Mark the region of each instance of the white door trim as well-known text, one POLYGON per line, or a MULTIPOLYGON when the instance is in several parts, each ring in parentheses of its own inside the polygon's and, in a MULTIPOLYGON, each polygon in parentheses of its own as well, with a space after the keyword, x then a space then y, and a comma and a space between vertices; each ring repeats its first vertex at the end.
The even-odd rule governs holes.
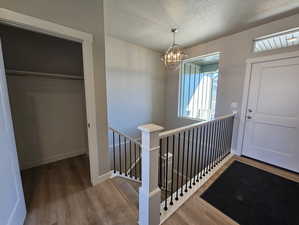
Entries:
POLYGON ((90 167, 91 181, 93 184, 97 183, 97 179, 99 175, 99 169, 98 142, 98 133, 96 121, 95 90, 95 79, 93 63, 93 46, 92 48, 93 41, 93 37, 91 34, 77 30, 61 25, 51 22, 22 14, 2 8, 0 8, 0 21, 7 24, 34 31, 78 42, 82 44, 83 63, 84 77, 85 88, 86 104, 87 120, 90 125, 88 129, 88 140, 90 167))
POLYGON ((251 72, 253 64, 258 63, 277 60, 284 59, 292 58, 295 57, 299 57, 299 51, 292 51, 292 52, 277 54, 272 54, 274 55, 260 57, 250 58, 246 60, 246 70, 244 82, 243 87, 243 93, 241 111, 240 118, 240 122, 238 131, 237 148, 236 154, 241 155, 243 151, 243 143, 245 132, 246 115, 247 111, 249 92, 250 90, 251 72))

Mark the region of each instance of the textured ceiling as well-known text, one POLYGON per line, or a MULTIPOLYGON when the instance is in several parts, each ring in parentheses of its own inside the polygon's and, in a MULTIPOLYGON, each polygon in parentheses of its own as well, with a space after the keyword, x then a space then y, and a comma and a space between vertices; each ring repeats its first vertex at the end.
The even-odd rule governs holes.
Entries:
POLYGON ((170 31, 170 27, 178 27, 179 31, 177 34, 177 42, 185 47, 193 45, 197 43, 214 39, 225 35, 243 30, 256 25, 264 23, 271 20, 294 14, 299 12, 299 0, 105 0, 105 27, 107 34, 140 45, 159 51, 165 50, 169 46, 172 39, 170 31))

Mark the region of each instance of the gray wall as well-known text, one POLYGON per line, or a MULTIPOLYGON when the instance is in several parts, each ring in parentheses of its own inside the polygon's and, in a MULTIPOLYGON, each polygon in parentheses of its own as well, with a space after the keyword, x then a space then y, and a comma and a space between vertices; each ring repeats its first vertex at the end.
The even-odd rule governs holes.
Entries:
MULTIPOLYGON (((299 47, 292 47, 260 53, 253 53, 253 40, 258 37, 269 34, 285 30, 299 26, 299 14, 289 17, 256 27, 251 29, 199 45, 186 49, 186 52, 190 58, 215 52, 221 52, 219 69, 220 75, 218 86, 218 91, 216 109, 216 115, 223 115, 231 112, 230 106, 232 102, 237 102, 239 106, 239 112, 242 103, 243 85, 245 75, 246 63, 246 59, 259 56, 271 55, 277 53, 299 50, 299 47)), ((170 128, 177 127, 191 122, 177 117, 178 91, 178 79, 179 77, 178 72, 168 73, 167 79, 166 102, 166 126, 170 128)), ((236 148, 236 131, 235 133, 233 147, 236 148)), ((235 126, 237 132, 238 126, 238 120, 235 126)))
POLYGON ((165 71, 160 59, 161 54, 152 50, 142 47, 108 36, 106 36, 106 60, 107 80, 108 110, 109 126, 119 130, 131 136, 135 137, 141 135, 137 128, 140 125, 148 123, 155 123, 163 126, 165 117, 165 104, 164 100, 165 92, 165 71))
POLYGON ((30 31, 16 27, 0 24, 0 35, 2 46, 5 68, 8 69, 39 72, 66 74, 79 76, 83 76, 83 68, 82 47, 81 43, 71 41, 39 33, 30 31))
POLYGON ((100 159, 99 174, 102 174, 109 170, 109 166, 107 146, 107 114, 106 91, 105 60, 105 45, 103 7, 103 0, 91 0, 87 1, 73 0, 49 1, 45 0, 29 0, 25 1, 13 0, 1 0, 0 7, 15 11, 21 13, 53 22, 59 24, 90 33, 94 36, 93 48, 94 62, 96 106, 96 122, 95 126, 97 127, 99 135, 98 144, 98 158, 100 159))
POLYGON ((88 152, 84 88, 84 84, 82 80, 75 80, 57 79, 33 77, 23 76, 25 77, 7 75, 7 79, 14 125, 18 154, 20 165, 23 169, 43 164, 86 153, 88 152))

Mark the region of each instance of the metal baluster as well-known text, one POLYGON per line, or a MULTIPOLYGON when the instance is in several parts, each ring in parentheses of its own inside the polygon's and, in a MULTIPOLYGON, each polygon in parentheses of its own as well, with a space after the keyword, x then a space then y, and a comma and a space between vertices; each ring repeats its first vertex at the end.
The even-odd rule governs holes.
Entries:
POLYGON ((190 173, 190 178, 189 187, 191 190, 192 186, 192 174, 193 162, 194 154, 193 156, 194 149, 193 151, 194 145, 194 129, 192 129, 192 135, 191 150, 191 158, 190 173))
POLYGON ((124 137, 124 148, 125 146, 124 150, 125 148, 125 154, 124 152, 125 156, 125 175, 127 175, 127 155, 126 142, 126 137, 124 137))
MULTIPOLYGON (((196 175, 198 174, 197 171, 198 166, 197 165, 199 162, 198 148, 199 134, 199 129, 197 126, 196 133, 196 137, 195 152, 195 157, 194 155, 195 159, 194 168, 194 172, 193 177, 194 175, 193 181, 193 185, 197 184, 196 183, 196 175)), ((197 177, 197 181, 198 183, 198 179, 197 177)))
POLYGON ((222 160, 225 156, 226 148, 226 141, 225 126, 225 121, 223 118, 222 122, 222 126, 223 126, 222 130, 223 134, 222 132, 223 136, 223 154, 222 152, 223 156, 222 154, 222 160))
POLYGON ((225 150, 225 157, 227 155, 228 149, 228 121, 229 120, 225 119, 225 148, 226 152, 225 150))
POLYGON ((222 144, 221 157, 221 161, 223 160, 225 152, 225 135, 224 124, 224 120, 222 120, 221 123, 221 137, 222 135, 221 140, 222 144))
POLYGON ((228 155, 230 153, 231 149, 231 134, 232 136, 231 130, 232 132, 231 123, 232 125, 231 120, 231 116, 228 120, 229 129, 228 130, 228 155))
POLYGON ((208 159, 209 161, 208 156, 208 123, 205 127, 205 153, 206 157, 205 164, 205 174, 209 173, 208 172, 208 159))
POLYGON ((210 141, 211 143, 211 125, 212 124, 208 123, 208 137, 207 135, 208 141, 207 147, 208 151, 208 163, 207 168, 208 166, 208 173, 211 169, 210 167, 211 161, 211 151, 210 149, 211 145, 210 141))
POLYGON ((190 128, 188 131, 188 135, 187 150, 187 156, 186 160, 187 158, 186 164, 187 162, 186 167, 186 177, 185 192, 189 191, 188 190, 187 188, 188 184, 188 177, 189 161, 189 151, 190 147, 189 149, 190 145, 190 128))
POLYGON ((216 123, 214 120, 213 125, 213 145, 212 143, 213 149, 213 169, 216 165, 216 123))
POLYGON ((205 127, 204 124, 201 128, 201 145, 200 149, 202 156, 202 158, 200 168, 201 173, 200 178, 201 179, 204 174, 205 158, 205 127))
POLYGON ((161 190, 162 184, 162 137, 159 142, 160 142, 159 157, 159 173, 158 180, 158 184, 161 190))
POLYGON ((210 134, 210 148, 211 156, 210 154, 211 162, 210 169, 213 169, 214 157, 214 147, 213 149, 214 145, 213 147, 214 135, 213 131, 214 129, 214 125, 213 120, 210 124, 211 129, 210 134))
POLYGON ((201 156, 200 171, 200 178, 201 180, 204 175, 204 166, 205 160, 204 145, 204 141, 205 129, 203 125, 201 128, 201 137, 200 148, 201 156))
POLYGON ((234 130, 235 116, 233 116, 231 120, 232 120, 231 123, 231 139, 230 144, 232 147, 232 142, 233 138, 234 130))
POLYGON ((231 128, 230 133, 230 139, 229 146, 231 150, 232 142, 233 135, 234 121, 234 117, 231 118, 231 122, 230 125, 231 123, 230 130, 231 128))
POLYGON ((226 147, 227 145, 226 150, 226 157, 228 155, 229 149, 229 119, 226 119, 226 147))
POLYGON ((169 137, 167 137, 166 140, 166 158, 165 163, 166 165, 165 170, 166 168, 165 173, 165 194, 166 192, 165 197, 165 203, 164 210, 167 210, 168 209, 167 205, 168 185, 168 161, 169 145, 169 137))
POLYGON ((213 151, 212 157, 213 155, 212 160, 212 170, 215 166, 215 160, 216 162, 215 158, 216 160, 215 153, 216 153, 215 150, 215 139, 216 141, 215 136, 215 121, 213 121, 212 124, 212 153, 213 151))
POLYGON ((178 154, 177 159, 177 179, 176 190, 177 188, 176 192, 176 196, 175 200, 178 200, 179 184, 179 170, 180 154, 180 141, 181 137, 180 136, 180 132, 178 135, 178 152, 177 156, 178 154))
POLYGON ((220 122, 218 119, 217 124, 217 166, 219 164, 220 152, 220 122))
POLYGON ((219 162, 223 161, 222 160, 222 151, 223 147, 222 142, 222 132, 223 134, 222 129, 222 120, 219 120, 219 162))
POLYGON ((119 134, 119 164, 120 172, 119 170, 120 174, 122 174, 121 161, 121 137, 119 134))
POLYGON ((132 177, 132 159, 131 146, 132 148, 131 144, 131 140, 129 141, 130 155, 130 177, 132 177))
POLYGON ((113 139, 113 161, 114 169, 114 173, 116 173, 116 164, 115 149, 115 135, 114 131, 112 131, 113 139))
POLYGON ((141 174, 142 165, 140 164, 142 163, 141 156, 141 147, 142 146, 138 145, 139 149, 139 179, 141 180, 142 175, 141 174))
POLYGON ((220 127, 220 122, 218 119, 216 127, 216 131, 217 135, 216 133, 217 142, 216 147, 217 152, 216 156, 217 158, 216 162, 217 160, 216 165, 220 164, 219 163, 220 153, 220 129, 219 131, 220 127))
POLYGON ((183 189, 184 173, 184 167, 185 151, 185 143, 186 133, 184 130, 183 143, 183 153, 182 166, 182 170, 181 177, 182 175, 181 184, 181 191, 180 196, 183 196, 183 189))
POLYGON ((198 148, 198 158, 197 173, 197 180, 196 180, 198 183, 200 178, 201 180, 201 168, 203 155, 202 154, 202 126, 198 128, 199 130, 198 129, 199 134, 199 138, 198 143, 199 141, 198 148))
POLYGON ((175 148, 175 135, 173 135, 173 141, 172 145, 173 149, 172 154, 172 170, 171 185, 171 196, 170 205, 173 205, 173 187, 174 179, 173 181, 174 177, 174 164, 175 148))
POLYGON ((209 152, 210 156, 209 157, 210 161, 209 159, 209 171, 211 171, 213 162, 213 155, 212 140, 213 124, 214 123, 210 123, 209 126, 209 130, 210 128, 209 133, 209 146, 210 146, 209 150, 210 148, 209 152))
POLYGON ((227 152, 227 156, 230 152, 230 143, 231 137, 230 139, 231 135, 231 120, 230 122, 231 118, 228 118, 228 146, 227 150, 228 148, 227 152))
POLYGON ((137 158, 136 147, 136 143, 134 143, 134 155, 135 161, 134 159, 135 163, 134 169, 135 171, 135 179, 137 179, 137 158))
POLYGON ((209 134, 210 138, 210 165, 209 170, 210 172, 212 168, 213 170, 213 122, 211 122, 210 125, 210 136, 209 134))

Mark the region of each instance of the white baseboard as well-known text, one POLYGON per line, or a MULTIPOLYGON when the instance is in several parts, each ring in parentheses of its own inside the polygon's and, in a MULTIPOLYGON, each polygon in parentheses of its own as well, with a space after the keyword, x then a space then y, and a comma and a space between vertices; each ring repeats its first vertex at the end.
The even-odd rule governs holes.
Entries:
POLYGON ((231 149, 231 153, 235 154, 233 155, 241 156, 241 152, 240 151, 235 149, 231 149))
POLYGON ((137 183, 141 183, 139 184, 143 183, 141 181, 136 179, 132 177, 127 176, 119 173, 118 170, 115 174, 112 170, 112 173, 111 178, 116 177, 120 177, 128 180, 133 181, 137 183))
POLYGON ((23 170, 39 166, 50 163, 62 160, 64 159, 73 157, 78 156, 84 154, 85 154, 88 152, 87 149, 81 149, 76 151, 59 154, 57 154, 53 156, 46 158, 45 158, 38 160, 32 161, 28 161, 20 162, 21 168, 21 170, 23 170))
POLYGON ((101 183, 102 182, 106 181, 106 180, 111 178, 113 175, 113 170, 109 171, 106 173, 102 175, 98 176, 94 178, 92 178, 92 184, 93 186, 101 183))

